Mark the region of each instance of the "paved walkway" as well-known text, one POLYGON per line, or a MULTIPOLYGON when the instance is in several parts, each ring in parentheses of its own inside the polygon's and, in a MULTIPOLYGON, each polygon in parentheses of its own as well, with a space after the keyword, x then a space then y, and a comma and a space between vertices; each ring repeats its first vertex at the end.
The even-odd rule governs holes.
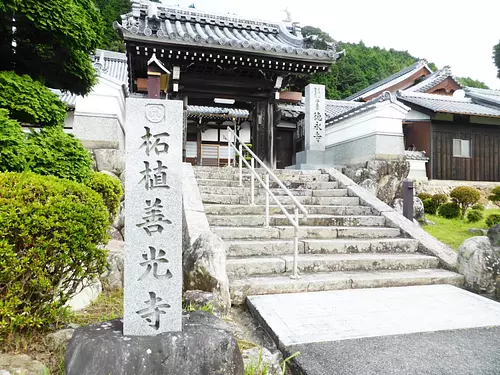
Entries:
POLYGON ((307 375, 329 374, 444 374, 444 368, 433 366, 433 373, 426 366, 435 361, 442 364, 444 358, 448 358, 451 372, 455 374, 500 374, 499 328, 478 330, 479 327, 500 327, 500 304, 450 285, 431 285, 394 288, 365 289, 277 295, 252 296, 248 298, 249 307, 267 328, 282 350, 293 353, 298 350, 301 354, 295 363, 307 375), (492 373, 492 368, 478 371, 479 362, 496 367, 492 373), (449 350, 454 354, 448 357, 442 354, 449 350), (358 366, 370 363, 374 364, 363 369, 358 366), (428 363, 421 355, 427 353, 428 363), (358 368, 358 373, 348 370, 358 368), (343 366, 350 363, 350 367, 343 366))

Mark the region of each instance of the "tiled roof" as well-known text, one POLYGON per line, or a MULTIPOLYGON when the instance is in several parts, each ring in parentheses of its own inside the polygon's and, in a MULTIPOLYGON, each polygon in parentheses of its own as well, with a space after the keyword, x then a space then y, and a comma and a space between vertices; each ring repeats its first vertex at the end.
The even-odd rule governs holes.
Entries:
POLYGON ((363 105, 363 102, 344 101, 340 100, 326 100, 325 105, 325 112, 327 121, 332 118, 339 116, 353 109, 363 105))
POLYGON ((422 93, 409 93, 405 91, 399 91, 397 94, 397 99, 403 102, 416 105, 430 110, 434 112, 482 116, 493 117, 500 117, 500 108, 496 108, 476 103, 470 98, 464 98, 422 93))
POLYGON ((248 118, 250 114, 248 110, 244 109, 232 108, 227 108, 206 106, 202 106, 188 105, 187 112, 188 110, 188 116, 209 117, 223 117, 232 118, 230 117, 239 118, 248 118))
POLYGON ((500 90, 482 89, 466 87, 465 89, 466 93, 466 96, 470 97, 473 101, 487 104, 500 107, 500 90))
POLYGON ((127 58, 125 53, 116 52, 97 49, 95 56, 91 56, 93 63, 94 68, 97 70, 100 75, 105 74, 119 81, 124 84, 128 85, 128 69, 127 58))
POLYGON ((69 109, 73 109, 75 108, 76 100, 78 96, 69 92, 63 92, 57 89, 53 89, 49 88, 50 91, 57 95, 58 95, 59 99, 66 104, 69 109))
POLYGON ((425 161, 429 160, 429 159, 423 151, 405 151, 405 155, 407 159, 414 160, 425 160, 425 161))
POLYGON ((445 67, 435 72, 427 77, 419 83, 403 91, 412 92, 419 92, 424 93, 433 87, 437 86, 437 85, 445 80, 445 79, 450 78, 454 80, 461 88, 462 86, 458 80, 452 74, 450 66, 445 66, 445 67))
POLYGON ((169 6, 153 2, 141 0, 132 0, 132 11, 122 16, 122 23, 115 23, 115 27, 122 31, 125 39, 148 39, 153 40, 157 43, 177 45, 199 45, 207 48, 256 51, 260 54, 270 54, 286 56, 294 55, 294 59, 301 59, 309 61, 322 60, 326 62, 335 60, 341 55, 332 50, 319 50, 306 48, 298 25, 245 19, 229 14, 217 14, 210 12, 206 12, 191 8, 182 8, 178 6, 169 6))
POLYGON ((344 99, 350 101, 361 99, 369 95, 366 94, 373 94, 385 88, 398 82, 402 81, 423 67, 427 68, 430 73, 431 71, 427 64, 427 60, 420 60, 412 65, 388 77, 377 82, 354 94, 344 99))
POLYGON ((298 117, 302 114, 304 113, 305 109, 303 105, 279 104, 278 107, 281 111, 282 117, 285 118, 294 119, 298 117))

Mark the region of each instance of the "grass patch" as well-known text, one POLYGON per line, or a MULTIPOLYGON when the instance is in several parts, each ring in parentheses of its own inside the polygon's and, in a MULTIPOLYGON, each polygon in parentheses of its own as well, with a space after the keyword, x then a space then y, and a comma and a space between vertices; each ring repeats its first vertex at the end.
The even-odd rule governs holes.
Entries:
POLYGON ((71 320, 71 322, 81 325, 88 325, 95 324, 123 317, 123 290, 116 290, 118 291, 104 292, 89 306, 83 310, 74 314, 71 320))
POLYGON ((500 214, 500 209, 488 209, 484 211, 484 218, 478 222, 474 223, 468 223, 467 220, 455 219, 446 219, 440 216, 426 214, 426 218, 436 223, 436 225, 425 225, 421 227, 428 233, 457 251, 460 245, 467 239, 476 235, 468 231, 469 229, 474 228, 487 229, 485 222, 486 217, 491 214, 500 214))

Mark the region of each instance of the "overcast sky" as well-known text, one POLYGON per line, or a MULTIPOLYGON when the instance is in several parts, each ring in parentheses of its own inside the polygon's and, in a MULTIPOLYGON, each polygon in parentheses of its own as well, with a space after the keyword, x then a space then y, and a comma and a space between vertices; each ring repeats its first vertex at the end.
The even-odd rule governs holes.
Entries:
POLYGON ((345 0, 341 1, 309 0, 232 0, 161 0, 165 4, 177 4, 184 6, 194 3, 197 9, 222 13, 231 13, 250 18, 274 21, 282 21, 286 16, 282 10, 286 8, 291 12, 293 21, 299 21, 302 26, 309 25, 319 27, 330 34, 334 39, 345 42, 357 42, 361 40, 367 45, 406 50, 412 55, 433 62, 440 68, 449 64, 455 76, 469 76, 484 82, 492 88, 500 89, 500 79, 496 79, 496 71, 492 57, 492 47, 500 41, 500 0, 421 0, 417 1, 397 0, 345 0))

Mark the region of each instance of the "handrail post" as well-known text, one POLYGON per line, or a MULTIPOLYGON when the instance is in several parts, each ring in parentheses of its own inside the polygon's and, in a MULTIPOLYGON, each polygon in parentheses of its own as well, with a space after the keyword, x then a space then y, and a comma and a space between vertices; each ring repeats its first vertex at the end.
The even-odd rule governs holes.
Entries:
POLYGON ((242 173, 243 159, 242 161, 243 155, 242 149, 242 145, 240 142, 239 149, 239 185, 240 187, 243 186, 242 181, 242 173))
POLYGON ((294 206, 294 219, 297 225, 298 226, 294 228, 294 244, 293 265, 293 273, 291 277, 293 279, 299 279, 300 277, 298 273, 298 242, 298 234, 299 220, 298 207, 294 206))
POLYGON ((227 132, 228 148, 227 147, 228 153, 228 167, 231 167, 231 143, 232 145, 231 137, 232 139, 231 134, 229 128, 228 128, 227 132))
POLYGON ((255 201, 254 194, 255 196, 254 187, 254 166, 255 162, 253 156, 251 159, 251 205, 255 205, 255 201))
MULTIPOLYGON (((269 195, 268 190, 266 190, 265 195, 265 203, 266 207, 265 208, 265 221, 264 225, 267 229, 269 227, 269 223, 270 217, 269 219, 270 214, 269 209, 270 211, 269 202, 269 195)), ((265 177, 265 185, 269 190, 269 174, 266 174, 265 177)))

